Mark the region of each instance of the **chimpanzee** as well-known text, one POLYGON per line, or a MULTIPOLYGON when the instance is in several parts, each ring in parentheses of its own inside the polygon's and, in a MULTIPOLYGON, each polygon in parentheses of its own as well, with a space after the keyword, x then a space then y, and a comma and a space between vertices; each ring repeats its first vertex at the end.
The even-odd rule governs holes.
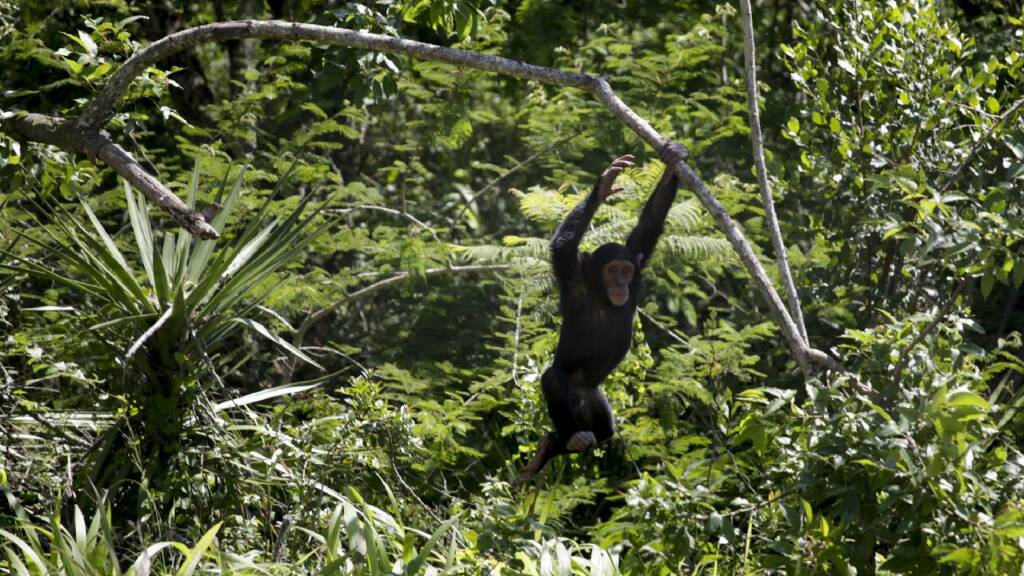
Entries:
POLYGON ((633 156, 625 155, 615 159, 603 173, 589 195, 572 210, 556 231, 551 243, 552 262, 559 289, 563 322, 553 364, 542 376, 542 390, 555 430, 544 435, 539 442, 535 456, 521 471, 521 479, 530 480, 552 457, 569 452, 581 452, 611 437, 615 426, 610 406, 599 385, 624 357, 631 343, 632 322, 642 289, 641 270, 651 256, 679 186, 673 165, 689 156, 680 144, 666 143, 660 153, 667 167, 658 185, 644 207, 638 223, 624 245, 613 243, 602 244, 593 254, 577 251, 582 238, 601 202, 622 189, 613 185, 618 175, 633 164, 633 156))

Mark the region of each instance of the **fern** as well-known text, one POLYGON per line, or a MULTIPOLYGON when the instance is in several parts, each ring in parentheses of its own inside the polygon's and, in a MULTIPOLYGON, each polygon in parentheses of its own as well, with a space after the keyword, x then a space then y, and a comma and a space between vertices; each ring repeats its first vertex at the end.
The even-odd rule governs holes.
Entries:
POLYGON ((691 198, 677 203, 671 208, 668 217, 668 225, 683 231, 693 231, 699 226, 702 220, 703 212, 703 208, 699 201, 691 198))
POLYGON ((726 260, 734 257, 731 244, 726 239, 704 236, 685 236, 671 235, 662 239, 665 253, 685 259, 708 259, 712 258, 726 260))
POLYGON ((550 189, 536 187, 529 193, 515 193, 519 200, 520 210, 529 220, 539 224, 555 224, 561 221, 567 210, 566 204, 561 195, 550 189))

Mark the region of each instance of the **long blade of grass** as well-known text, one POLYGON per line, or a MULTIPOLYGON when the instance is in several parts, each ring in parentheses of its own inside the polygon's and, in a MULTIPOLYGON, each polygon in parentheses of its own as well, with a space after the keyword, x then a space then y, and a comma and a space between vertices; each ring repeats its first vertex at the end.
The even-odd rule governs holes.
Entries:
POLYGON ((274 229, 278 222, 274 221, 262 230, 259 235, 250 242, 241 248, 229 265, 222 277, 230 277, 239 271, 257 252, 264 243, 274 229))
MULTIPOLYGON (((14 569, 14 573, 18 576, 33 576, 33 574, 10 547, 4 547, 9 563, 14 569)), ((39 573, 43 573, 41 570, 39 573)))
POLYGON ((232 320, 234 322, 250 328, 291 354, 304 361, 322 370, 325 368, 289 342, 279 337, 257 321, 250 319, 237 318, 232 320))
POLYGON ((408 565, 406 573, 415 574, 425 565, 426 561, 433 549, 441 539, 448 531, 458 518, 456 515, 444 522, 435 530, 416 556, 408 565))
MULTIPOLYGON (((214 218, 211 224, 218 233, 222 233, 229 218, 233 213, 241 194, 246 168, 243 166, 238 176, 235 180, 230 192, 222 205, 221 210, 214 218)), ((204 240, 198 242, 190 260, 188 268, 188 280, 195 283, 204 270, 216 244, 217 240, 204 240)))
POLYGON ((328 525, 328 529, 324 545, 326 559, 331 563, 337 560, 345 559, 337 553, 343 548, 340 543, 341 531, 344 517, 343 512, 343 505, 339 504, 335 509, 328 525))
MULTIPOLYGON (((265 247, 249 264, 229 279, 208 302, 203 312, 204 316, 211 316, 229 308, 248 293, 253 286, 262 283, 264 279, 293 260, 315 240, 329 229, 332 221, 322 223, 311 231, 305 230, 311 222, 311 218, 307 218, 296 224, 294 218, 290 217, 286 221, 296 225, 287 230, 285 223, 277 227, 277 231, 265 242, 265 247)), ((293 214, 302 209, 297 208, 293 214)))
POLYGON ((222 299, 232 291, 225 291, 228 282, 231 277, 244 267, 245 263, 254 256, 273 230, 276 222, 272 222, 263 229, 251 239, 244 240, 240 248, 233 252, 225 251, 206 271, 198 285, 189 295, 189 302, 191 307, 197 307, 209 296, 212 301, 206 305, 202 315, 208 315, 224 308, 213 304, 214 300, 222 299), (214 294, 215 287, 219 288, 214 294), (230 253, 230 260, 226 260, 230 253))
MULTIPOLYGON (((188 261, 193 239, 190 233, 183 228, 178 232, 177 244, 176 265, 171 284, 174 289, 182 285, 186 272, 186 264, 188 261)), ((190 209, 194 209, 198 193, 200 177, 200 163, 196 162, 194 166, 192 175, 187 192, 186 203, 190 209)))
POLYGON ((152 559, 163 550, 172 547, 187 555, 189 549, 183 545, 173 542, 159 542, 150 545, 138 555, 135 561, 129 569, 129 576, 149 576, 152 566, 152 559))
POLYGON ((46 566, 39 552, 18 536, 4 529, 0 529, 0 536, 6 539, 20 549, 23 555, 29 563, 35 565, 39 573, 47 573, 46 566))
POLYGON ((222 411, 227 409, 241 407, 261 402, 283 396, 298 394, 318 387, 320 383, 314 384, 299 385, 295 384, 282 385, 259 391, 237 398, 216 404, 213 408, 214 412, 222 411))
POLYGON ((151 286, 157 286, 153 268, 153 259, 154 255, 152 231, 144 198, 140 193, 137 199, 129 183, 124 180, 124 186, 130 220, 138 251, 151 286))
POLYGON ((365 530, 366 544, 366 555, 371 575, 384 574, 392 573, 391 565, 387 557, 384 549, 385 545, 376 529, 373 515, 365 501, 360 499, 363 510, 363 525, 365 530))
POLYGON ((187 561, 179 570, 175 576, 192 576, 206 552, 213 542, 223 522, 219 522, 204 534, 196 544, 194 548, 187 553, 187 561))
POLYGON ((131 292, 144 301, 146 296, 136 280, 133 271, 103 226, 87 203, 83 200, 81 204, 93 226, 95 236, 99 238, 105 250, 100 252, 99 256, 110 263, 117 264, 111 267, 112 271, 117 275, 131 292))
POLYGON ((3 493, 11 510, 12 510, 20 525, 23 526, 26 536, 31 542, 34 548, 38 550, 42 549, 40 541, 34 529, 32 528, 33 524, 27 513, 16 496, 6 487, 1 487, 3 493))
POLYGON ((137 320, 145 320, 149 318, 154 318, 158 317, 156 312, 148 314, 138 314, 134 316, 125 316, 111 320, 94 324, 88 328, 90 332, 94 330, 99 330, 120 324, 123 322, 133 322, 137 320))

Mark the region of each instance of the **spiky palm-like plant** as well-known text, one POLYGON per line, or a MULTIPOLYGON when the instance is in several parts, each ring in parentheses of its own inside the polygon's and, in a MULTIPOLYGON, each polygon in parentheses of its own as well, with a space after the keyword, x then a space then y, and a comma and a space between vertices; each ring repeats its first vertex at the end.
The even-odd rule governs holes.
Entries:
MULTIPOLYGON (((316 363, 251 317, 250 312, 274 288, 273 276, 328 228, 328 222, 316 223, 317 209, 307 213, 308 198, 284 217, 272 217, 268 210, 269 199, 229 240, 199 240, 184 232, 164 231, 159 242, 142 195, 125 185, 131 240, 117 243, 84 200, 80 203, 84 218, 54 205, 50 222, 40 223, 22 238, 41 249, 42 260, 7 254, 0 267, 60 284, 83 296, 100 321, 88 327, 109 354, 108 362, 98 362, 109 391, 124 399, 122 425, 109 429, 87 455, 88 480, 93 487, 110 487, 125 479, 147 480, 149 489, 158 487, 181 440, 203 383, 216 381, 220 352, 238 330, 248 328, 305 361, 316 363), (137 437, 139 442, 132 446, 127 437, 137 437)), ((211 223, 221 234, 239 204, 244 174, 239 173, 229 190, 220 189, 223 206, 211 223)), ((199 185, 198 164, 187 192, 187 204, 194 205, 199 185)))

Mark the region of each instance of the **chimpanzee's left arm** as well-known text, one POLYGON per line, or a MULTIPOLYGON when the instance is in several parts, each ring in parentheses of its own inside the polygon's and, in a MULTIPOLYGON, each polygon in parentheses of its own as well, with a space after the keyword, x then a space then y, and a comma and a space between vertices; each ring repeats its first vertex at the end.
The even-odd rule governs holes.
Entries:
POLYGON ((635 254, 642 255, 637 261, 641 269, 650 259, 656 244, 664 228, 664 223, 670 208, 675 199, 678 188, 678 180, 674 167, 676 162, 684 160, 688 157, 688 152, 680 144, 670 143, 665 145, 661 151, 661 156, 666 165, 665 172, 656 188, 645 205, 637 225, 630 234, 627 240, 627 245, 635 254))

